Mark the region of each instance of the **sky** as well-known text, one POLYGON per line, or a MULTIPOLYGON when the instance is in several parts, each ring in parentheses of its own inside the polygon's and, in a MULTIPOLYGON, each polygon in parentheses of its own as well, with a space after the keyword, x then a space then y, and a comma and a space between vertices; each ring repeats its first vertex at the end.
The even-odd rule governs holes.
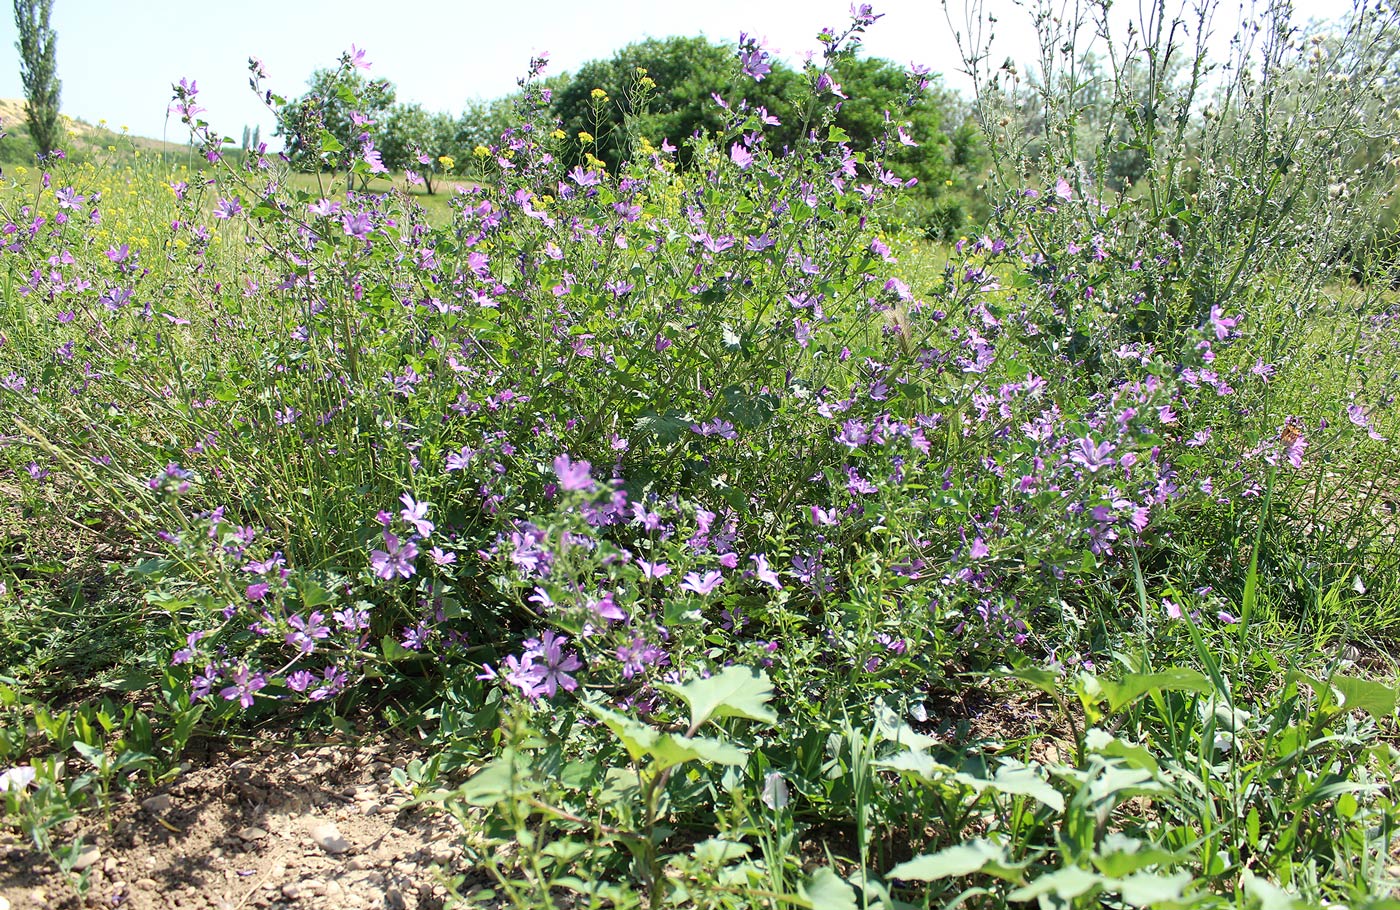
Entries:
MULTIPOLYGON (((581 64, 648 37, 703 35, 714 40, 735 41, 741 30, 764 38, 791 63, 818 46, 814 37, 823 26, 843 26, 849 19, 850 0, 594 0, 494 0, 404 0, 387 4, 379 0, 243 0, 232 3, 191 3, 186 0, 54 0, 51 24, 58 34, 58 64, 64 114, 146 136, 182 143, 188 137, 177 118, 166 116, 172 83, 186 77, 197 81, 205 118, 220 132, 238 139, 244 126, 261 125, 264 138, 271 138, 275 120, 247 87, 247 57, 260 56, 270 77, 266 86, 288 98, 300 95, 314 69, 332 66, 352 43, 367 50, 371 76, 394 81, 399 99, 421 102, 427 109, 460 112, 467 101, 507 95, 533 54, 549 52, 551 73, 577 70, 581 64)), ((865 53, 905 64, 916 62, 929 66, 951 87, 967 90, 953 31, 940 0, 875 0, 875 12, 886 14, 866 33, 865 53)), ((1028 14, 1010 0, 984 0, 998 19, 995 56, 1030 63, 1036 54, 1028 14)), ((22 98, 14 21, 7 11, 0 18, 0 98, 22 98)), ((1227 1, 1217 19, 1213 43, 1222 49, 1237 27, 1235 4, 1227 1)), ((1333 15, 1344 0, 1294 0, 1299 18, 1333 15)), ((1114 9, 1134 16, 1140 0, 1121 0, 1114 9)), ((962 23, 962 0, 949 0, 957 21, 962 23)))

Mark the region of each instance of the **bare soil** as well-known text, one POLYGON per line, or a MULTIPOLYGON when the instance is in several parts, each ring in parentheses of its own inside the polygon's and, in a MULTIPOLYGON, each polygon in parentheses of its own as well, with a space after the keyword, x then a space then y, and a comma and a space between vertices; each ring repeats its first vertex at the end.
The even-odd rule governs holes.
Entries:
POLYGON ((239 908, 386 908, 390 910, 438 910, 446 897, 445 877, 464 870, 456 825, 448 816, 402 805, 407 798, 391 779, 391 770, 414 757, 411 748, 393 744, 292 747, 268 741, 239 754, 221 750, 202 757, 174 781, 140 797, 117 799, 107 820, 98 812, 78 830, 95 850, 86 856, 90 886, 86 896, 78 896, 69 878, 49 860, 10 835, 0 834, 0 910, 74 910, 97 907, 139 910, 235 910, 239 908))

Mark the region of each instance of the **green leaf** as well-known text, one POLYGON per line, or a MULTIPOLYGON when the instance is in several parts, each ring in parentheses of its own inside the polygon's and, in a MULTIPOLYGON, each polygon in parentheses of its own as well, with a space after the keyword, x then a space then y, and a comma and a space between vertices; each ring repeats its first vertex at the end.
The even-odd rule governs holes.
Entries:
POLYGON ((1214 689, 1208 678, 1197 670, 1181 667, 1174 667, 1158 672, 1128 674, 1116 683, 1100 679, 1099 684, 1112 712, 1118 711, 1147 694, 1156 691, 1188 691, 1203 694, 1210 694, 1214 689))
POLYGON ((999 671, 995 675, 1000 677, 1017 679, 1028 683, 1048 695, 1053 696, 1058 695, 1060 677, 1052 671, 1040 668, 1027 667, 999 671))
POLYGON ((384 659, 390 662, 394 662, 416 658, 420 656, 416 653, 405 648, 390 635, 386 634, 381 641, 381 648, 384 659))
POLYGON ((322 130, 319 135, 320 150, 323 154, 343 151, 345 147, 332 133, 327 130, 322 130))
POLYGON ((1240 882, 1245 893, 1259 901, 1260 910, 1292 910, 1299 902, 1284 889, 1256 875, 1247 868, 1241 872, 1240 882))
POLYGON ((846 131, 840 127, 833 124, 829 127, 827 140, 836 143, 848 142, 850 138, 846 131))
POLYGON ((974 839, 932 854, 921 855, 898 865, 889 871, 886 878, 910 881, 931 881, 983 872, 1010 882, 1020 882, 1022 866, 1011 861, 1003 847, 984 839, 974 839))
POLYGON ((1064 797, 1049 781, 1039 775, 1035 766, 1008 761, 988 779, 964 772, 957 773, 954 778, 980 793, 990 789, 1004 794, 1028 796, 1057 812, 1063 812, 1065 807, 1064 797))
POLYGON ((749 845, 719 838, 709 838, 694 845, 692 849, 692 855, 695 860, 706 866, 715 867, 723 865, 733 860, 746 856, 752 850, 749 845))
POLYGON ((1139 872, 1119 881, 1116 887, 1125 902, 1137 907, 1148 907, 1164 903, 1173 903, 1181 900, 1186 889, 1194 879, 1188 870, 1181 870, 1169 876, 1165 876, 1150 872, 1139 872))
POLYGON ((812 910, 858 910, 855 889, 828 867, 821 867, 798 886, 799 896, 807 901, 812 910))
POLYGON ((543 784, 531 778, 525 777, 528 767, 517 754, 509 753, 490 763, 467 780, 456 790, 456 795, 471 805, 483 807, 492 806, 514 796, 542 789, 543 784))
POLYGON ((1378 723, 1395 713, 1397 702, 1397 689, 1365 679, 1336 675, 1331 678, 1330 683, 1341 695, 1343 700, 1342 707, 1349 710, 1363 710, 1370 714, 1378 723))
POLYGON ((1040 776, 1035 766, 1006 763, 999 768, 991 780, 992 787, 1003 793, 1028 796, 1057 812, 1063 812, 1065 807, 1064 797, 1048 780, 1040 776))
POLYGON ((693 760, 740 766, 747 762, 747 754, 736 746, 709 738, 664 734, 636 720, 593 703, 583 702, 584 707, 610 729, 628 752, 635 763, 649 757, 653 762, 653 772, 693 760))
POLYGON ((679 686, 661 685, 662 689, 685 701, 690 710, 692 731, 709 720, 725 717, 740 717, 769 724, 777 723, 777 714, 765 705, 772 699, 772 685, 766 671, 740 666, 730 666, 714 676, 703 679, 696 679, 679 686))
POLYGON ((1068 866, 1041 877, 1027 885, 1014 891, 1007 895, 1009 900, 1020 902, 1029 901, 1044 895, 1052 895, 1063 900, 1073 899, 1101 887, 1104 883, 1103 877, 1095 873, 1076 866, 1068 866))

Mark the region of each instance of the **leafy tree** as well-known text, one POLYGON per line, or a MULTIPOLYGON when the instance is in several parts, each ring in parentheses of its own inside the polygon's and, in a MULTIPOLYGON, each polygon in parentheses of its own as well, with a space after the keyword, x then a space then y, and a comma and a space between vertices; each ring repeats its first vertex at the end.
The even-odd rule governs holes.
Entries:
MULTIPOLYGON (((475 100, 468 102, 458 122, 458 138, 461 148, 467 153, 479 146, 489 147, 498 143, 502 133, 517 122, 515 111, 520 96, 515 94, 491 100, 475 100)), ((559 90, 569 83, 568 76, 556 76, 546 82, 546 88, 551 80, 559 90)))
MULTIPOLYGON (((565 88, 554 95, 553 108, 566 133, 576 141, 580 131, 593 137, 593 142, 579 142, 576 148, 579 157, 589 151, 612 167, 628 157, 636 140, 643 135, 656 144, 667 138, 678 145, 697 131, 711 132, 723 126, 723 112, 712 97, 716 93, 728 94, 738 77, 734 46, 713 43, 702 37, 650 39, 621 48, 611 60, 587 62, 565 88)), ((775 61, 770 74, 761 82, 744 81, 744 95, 753 105, 762 105, 781 118, 785 125, 768 134, 780 142, 791 141, 793 128, 786 99, 796 86, 799 76, 775 61)), ((689 163, 682 148, 681 165, 689 163)))
POLYGON ((386 80, 369 80, 356 70, 344 66, 339 69, 323 69, 315 71, 309 81, 309 90, 299 98, 282 105, 278 112, 277 135, 285 137, 287 153, 294 165, 306 170, 335 170, 338 166, 347 169, 362 146, 362 139, 379 126, 395 102, 396 92, 392 83, 386 80))
POLYGON ((21 76, 27 99, 26 112, 30 135, 40 155, 48 155, 60 146, 63 134, 59 116, 61 84, 57 77, 56 62, 56 32, 49 26, 53 0, 14 0, 14 14, 19 37, 16 47, 20 54, 21 76))
POLYGON ((428 112, 419 103, 395 105, 384 119, 380 147, 385 165, 395 170, 412 170, 422 175, 428 194, 435 193, 435 178, 454 169, 456 161, 468 153, 459 140, 460 122, 449 114, 428 112))

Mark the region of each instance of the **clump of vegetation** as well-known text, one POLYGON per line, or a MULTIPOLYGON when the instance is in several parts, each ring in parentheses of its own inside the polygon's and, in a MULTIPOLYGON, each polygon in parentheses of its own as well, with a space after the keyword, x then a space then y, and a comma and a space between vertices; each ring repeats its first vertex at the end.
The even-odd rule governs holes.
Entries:
MULTIPOLYGON (((405 193, 318 193, 289 182, 289 164, 346 173, 360 187, 386 167, 387 142, 337 128, 386 115, 386 88, 357 78, 364 52, 346 53, 319 96, 286 120, 291 162, 256 150, 209 172, 52 167, 39 194, 13 185, 0 201, 10 267, 0 385, 11 482, 28 517, 121 539, 127 589, 84 606, 116 644, 84 673, 150 693, 155 716, 110 705, 57 715, 43 704, 71 656, 44 641, 59 589, 34 556, 53 542, 21 530, 3 583, 10 680, 0 690, 6 819, 67 862, 54 831, 75 808, 160 777, 196 729, 219 733, 278 716, 325 724, 364 704, 423 729, 434 751, 398 774, 417 800, 457 816, 496 889, 478 898, 545 907, 566 891, 592 906, 1091 906, 1384 906, 1396 822, 1393 677, 1377 669, 1397 610, 1393 389, 1398 323, 1383 273, 1352 274, 1370 236, 1340 199, 1384 199, 1393 171, 1338 177, 1380 137, 1345 126, 1377 102, 1366 80, 1392 68, 1389 14, 1359 10, 1337 55, 1301 54, 1284 18, 1264 23, 1264 62, 1244 52, 1208 100, 1201 47, 1182 69, 1176 29, 1149 19, 1112 78, 1088 135, 1076 24, 1045 16, 1037 111, 970 52, 995 189, 985 230, 940 250, 898 226, 911 168, 945 167, 927 74, 857 61, 853 47, 880 16, 862 5, 801 72, 781 76, 760 43, 743 38, 698 133, 677 145, 645 101, 668 90, 661 70, 631 60, 577 101, 586 124, 558 120, 559 93, 533 60, 509 127, 442 168, 471 175, 439 227, 405 193), (1001 720, 990 730, 951 707, 972 693, 1001 720), (1053 706, 1052 729, 1017 720, 1032 700, 1053 706), (93 769, 77 786, 57 759, 72 751, 93 769), (867 109, 853 92, 868 77, 890 101, 867 109)), ((221 163, 224 141, 202 118, 195 83, 181 82, 175 104, 209 162, 221 163)))

